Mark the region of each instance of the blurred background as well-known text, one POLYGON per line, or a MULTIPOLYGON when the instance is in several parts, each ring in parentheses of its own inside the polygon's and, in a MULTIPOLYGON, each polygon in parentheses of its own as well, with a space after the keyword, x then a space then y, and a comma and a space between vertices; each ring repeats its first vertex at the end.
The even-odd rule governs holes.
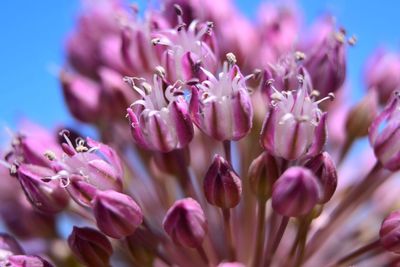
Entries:
MULTIPOLYGON (((79 0, 43 0, 39 1, 10 1, 2 2, 0 21, 2 26, 0 48, 0 126, 3 130, 6 127, 14 128, 22 118, 26 118, 49 127, 62 123, 74 126, 76 124, 69 114, 65 105, 57 77, 57 71, 64 62, 63 49, 66 36, 73 27, 80 4, 79 0)), ((350 35, 355 34, 358 39, 356 46, 349 49, 348 58, 348 75, 347 84, 352 90, 351 97, 355 100, 359 98, 364 87, 362 80, 363 66, 369 54, 382 45, 394 50, 398 49, 400 38, 400 27, 395 27, 398 23, 398 11, 400 7, 400 2, 392 1, 375 1, 321 0, 317 1, 309 0, 299 0, 298 4, 304 15, 303 19, 306 25, 310 25, 317 17, 324 13, 329 12, 335 15, 339 25, 343 26, 350 35)), ((251 19, 255 19, 257 14, 257 7, 263 1, 235 0, 238 7, 251 19)), ((143 5, 144 1, 139 1, 139 5, 143 5)))

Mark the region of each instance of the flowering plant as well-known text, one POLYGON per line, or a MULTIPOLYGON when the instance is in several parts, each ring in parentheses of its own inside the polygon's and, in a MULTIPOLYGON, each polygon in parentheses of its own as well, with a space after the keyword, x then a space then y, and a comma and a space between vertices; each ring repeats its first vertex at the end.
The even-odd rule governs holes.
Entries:
POLYGON ((77 27, 68 37, 66 44, 66 63, 60 72, 60 82, 69 111, 78 121, 91 125, 97 130, 98 138, 82 138, 79 129, 46 130, 32 123, 25 123, 12 137, 8 147, 2 149, 0 188, 0 215, 8 233, 0 233, 0 266, 14 267, 33 266, 179 266, 259 267, 264 266, 340 266, 359 263, 363 266, 397 266, 400 262, 400 215, 395 173, 400 169, 400 56, 382 50, 371 58, 366 67, 366 97, 349 109, 346 100, 346 56, 348 45, 355 45, 355 36, 350 37, 328 16, 316 22, 312 30, 303 36, 299 12, 295 6, 266 4, 261 9, 262 15, 256 24, 245 19, 229 0, 164 0, 159 7, 142 12, 135 6, 129 7, 117 0, 91 1, 79 17, 77 27), (348 155, 356 141, 368 137, 371 145, 354 157, 348 155))

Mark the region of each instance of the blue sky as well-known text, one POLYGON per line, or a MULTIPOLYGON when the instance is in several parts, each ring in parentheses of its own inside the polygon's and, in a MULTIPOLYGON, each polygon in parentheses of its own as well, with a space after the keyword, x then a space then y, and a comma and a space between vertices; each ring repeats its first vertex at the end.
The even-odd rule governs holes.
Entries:
MULTIPOLYGON (((0 18, 1 31, 0 54, 0 127, 9 126, 14 127, 20 119, 26 117, 49 127, 60 122, 73 123, 64 104, 55 71, 63 63, 63 43, 66 34, 70 31, 74 24, 74 19, 79 6, 79 0, 41 0, 39 1, 4 1, 1 5, 2 14, 0 18)), ((398 21, 398 10, 400 10, 400 2, 387 0, 385 5, 380 1, 339 0, 331 1, 300 0, 299 5, 303 11, 306 23, 310 24, 317 16, 326 11, 330 11, 335 14, 340 25, 344 26, 350 34, 355 34, 358 38, 358 44, 349 50, 349 58, 348 81, 354 93, 352 94, 355 98, 359 97, 363 89, 361 70, 367 57, 378 45, 385 45, 394 49, 399 49, 400 29, 398 21)), ((257 6, 262 1, 237 0, 238 7, 250 17, 254 16, 257 6)))

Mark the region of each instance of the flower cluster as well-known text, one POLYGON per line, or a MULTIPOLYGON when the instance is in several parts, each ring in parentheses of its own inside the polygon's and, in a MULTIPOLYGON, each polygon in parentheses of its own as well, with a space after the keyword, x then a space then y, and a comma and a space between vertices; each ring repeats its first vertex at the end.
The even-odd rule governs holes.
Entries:
POLYGON ((68 37, 66 43, 67 62, 60 73, 60 83, 69 109, 76 119, 95 128, 100 141, 86 137, 76 129, 48 130, 27 121, 11 137, 10 145, 2 150, 0 164, 0 216, 8 234, 0 233, 0 266, 14 267, 31 266, 85 266, 92 267, 125 266, 215 266, 219 267, 302 266, 341 266, 368 262, 368 266, 397 266, 400 262, 400 216, 396 173, 400 166, 400 55, 380 49, 366 65, 366 96, 350 108, 346 96, 346 50, 357 41, 329 17, 320 18, 310 30, 302 28, 299 9, 292 5, 264 4, 257 22, 250 22, 227 0, 167 0, 145 12, 116 0, 90 1, 78 19, 77 27, 68 37), (354 150, 352 145, 368 137, 370 146, 354 150))

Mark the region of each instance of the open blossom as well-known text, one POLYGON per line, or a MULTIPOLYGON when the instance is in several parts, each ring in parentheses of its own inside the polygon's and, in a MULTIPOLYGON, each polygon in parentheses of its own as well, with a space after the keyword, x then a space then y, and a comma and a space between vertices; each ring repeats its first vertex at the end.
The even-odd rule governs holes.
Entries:
POLYGON ((279 58, 276 63, 270 64, 264 69, 263 76, 263 80, 261 84, 261 90, 267 101, 271 101, 271 97, 275 92, 274 88, 280 91, 290 91, 296 89, 299 85, 299 78, 301 78, 303 86, 310 93, 313 89, 311 78, 308 72, 302 64, 305 56, 303 52, 297 51, 298 52, 290 53, 286 54, 279 58), (273 84, 273 87, 270 85, 273 84))
POLYGON ((194 19, 187 27, 182 21, 180 7, 176 7, 179 19, 179 23, 176 28, 157 32, 153 42, 156 45, 164 45, 166 48, 163 57, 163 65, 166 69, 166 77, 169 82, 172 83, 178 80, 187 81, 193 78, 201 78, 202 74, 200 67, 206 68, 212 71, 215 71, 217 67, 217 60, 213 46, 213 36, 210 34, 213 26, 212 22, 200 23, 194 19))
POLYGON ((142 79, 133 78, 129 79, 133 87, 142 97, 142 99, 135 101, 127 111, 131 126, 131 130, 134 141, 140 146, 146 149, 154 150, 164 152, 168 152, 176 149, 183 148, 190 142, 193 137, 193 125, 189 114, 188 105, 185 99, 182 85, 177 84, 167 85, 159 74, 154 74, 152 84, 142 79))
POLYGON ((321 21, 316 25, 311 39, 308 44, 303 48, 306 55, 304 65, 308 71, 311 77, 314 89, 320 92, 321 96, 325 96, 340 89, 344 83, 346 75, 346 38, 344 30, 340 29, 338 32, 335 28, 334 21, 330 16, 321 21))
POLYGON ((265 150, 275 156, 290 160, 294 160, 306 155, 312 156, 318 154, 322 149, 326 140, 326 114, 321 111, 318 106, 321 100, 315 101, 306 88, 305 89, 300 82, 300 87, 294 91, 284 91, 280 92, 276 91, 273 97, 272 103, 265 119, 261 133, 261 144, 265 150))
POLYGON ((370 142, 373 147, 375 155, 380 163, 386 168, 390 170, 395 171, 400 168, 400 141, 399 137, 400 131, 400 100, 399 93, 396 91, 385 108, 372 123, 369 130, 369 138, 370 142))
MULTIPOLYGON (((201 69, 207 76, 207 80, 203 81, 192 88, 192 95, 190 104, 193 121, 203 132, 219 141, 232 140, 238 140, 244 137, 250 130, 252 126, 253 112, 253 108, 251 103, 249 91, 246 85, 246 81, 250 77, 244 77, 241 73, 239 67, 225 62, 221 73, 216 77, 206 69, 201 69)), ((234 56, 230 53, 227 57, 233 57, 232 60, 234 60, 234 56)))

